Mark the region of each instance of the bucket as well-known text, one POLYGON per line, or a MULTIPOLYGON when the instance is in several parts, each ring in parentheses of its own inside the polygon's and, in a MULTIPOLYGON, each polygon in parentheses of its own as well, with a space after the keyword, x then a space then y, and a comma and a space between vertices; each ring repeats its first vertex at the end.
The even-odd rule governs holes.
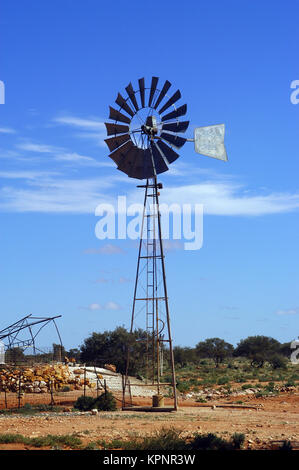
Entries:
POLYGON ((164 405, 164 399, 163 395, 157 394, 159 395, 154 395, 152 398, 152 406, 155 407, 163 407, 164 405))

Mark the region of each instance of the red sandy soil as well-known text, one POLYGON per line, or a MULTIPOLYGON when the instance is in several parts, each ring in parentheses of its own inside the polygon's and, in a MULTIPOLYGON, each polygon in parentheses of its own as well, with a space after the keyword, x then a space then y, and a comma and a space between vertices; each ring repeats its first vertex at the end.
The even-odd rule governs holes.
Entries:
MULTIPOLYGON (((205 433, 214 433, 224 438, 228 438, 234 433, 244 433, 246 437, 244 448, 259 449, 273 449, 282 444, 276 442, 290 440, 294 448, 299 448, 299 392, 289 393, 285 392, 273 397, 260 398, 241 396, 242 404, 237 404, 238 397, 215 400, 204 403, 198 403, 186 400, 179 400, 179 407, 177 412, 150 412, 130 411, 100 412, 95 416, 88 412, 77 415, 71 413, 71 403, 67 404, 65 400, 60 413, 41 413, 37 415, 23 416, 17 415, 9 416, 0 415, 0 434, 12 433, 32 437, 37 437, 50 434, 61 435, 76 434, 85 445, 98 440, 129 439, 137 435, 144 436, 164 428, 173 428, 179 430, 184 437, 192 436, 194 432, 205 433), (219 405, 230 405, 223 408, 219 405), (242 408, 243 404, 249 408, 242 408)), ((0 450, 17 450, 26 448, 34 449, 20 444, 1 444, 0 450)), ((134 397, 134 405, 151 405, 149 399, 134 397)), ((49 397, 44 396, 44 402, 49 404, 49 397)), ((172 405, 171 401, 166 400, 165 405, 172 405)))

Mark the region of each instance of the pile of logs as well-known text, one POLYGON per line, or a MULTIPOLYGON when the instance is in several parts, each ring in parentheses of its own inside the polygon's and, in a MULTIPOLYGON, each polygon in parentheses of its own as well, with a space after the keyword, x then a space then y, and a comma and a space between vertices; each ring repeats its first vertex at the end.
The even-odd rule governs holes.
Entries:
POLYGON ((72 374, 67 365, 60 364, 50 365, 39 365, 31 367, 12 367, 7 365, 0 367, 0 392, 16 392, 21 391, 25 393, 46 393, 52 391, 58 391, 68 387, 68 390, 79 390, 85 386, 92 388, 96 388, 96 383, 91 381, 84 376, 84 369, 75 369, 72 374))

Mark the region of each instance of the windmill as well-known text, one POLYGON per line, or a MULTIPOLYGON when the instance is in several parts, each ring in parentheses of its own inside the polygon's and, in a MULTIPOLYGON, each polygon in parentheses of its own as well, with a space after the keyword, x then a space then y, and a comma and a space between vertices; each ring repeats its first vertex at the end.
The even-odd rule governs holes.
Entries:
MULTIPOLYGON (((137 187, 144 189, 143 217, 141 227, 130 331, 131 335, 136 330, 146 332, 134 341, 137 346, 143 345, 142 353, 145 364, 145 385, 153 390, 152 406, 146 409, 172 411, 177 409, 177 398, 175 372, 165 268, 165 259, 161 227, 161 217, 159 205, 159 191, 164 187, 156 180, 159 174, 167 171, 169 166, 180 157, 177 152, 187 142, 194 142, 195 152, 225 161, 227 156, 224 144, 224 124, 195 128, 193 140, 182 136, 188 128, 190 122, 181 119, 187 112, 187 104, 177 106, 177 102, 181 99, 180 89, 171 94, 170 89, 172 85, 167 79, 160 88, 158 77, 153 76, 149 87, 146 87, 144 78, 139 79, 137 89, 130 83, 125 89, 125 97, 119 92, 115 101, 117 107, 110 107, 109 122, 105 123, 108 137, 105 141, 110 151, 109 157, 116 163, 117 169, 131 177, 145 182, 137 187), (168 353, 171 372, 171 380, 163 381, 163 357, 168 353), (165 408, 163 394, 167 389, 171 391, 173 406, 165 408)), ((129 373, 133 346, 128 346, 126 373, 123 382, 123 409, 133 409, 129 373), (126 398, 127 393, 131 399, 128 405, 126 398)))

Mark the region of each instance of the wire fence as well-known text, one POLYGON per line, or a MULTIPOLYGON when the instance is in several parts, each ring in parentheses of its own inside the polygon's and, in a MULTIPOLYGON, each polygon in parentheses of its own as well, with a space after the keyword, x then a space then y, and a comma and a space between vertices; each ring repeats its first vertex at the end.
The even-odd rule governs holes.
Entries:
MULTIPOLYGON (((57 384, 55 378, 44 381, 45 386, 42 388, 33 385, 36 380, 32 380, 32 385, 28 380, 24 382, 24 368, 17 366, 0 370, 0 409, 22 408, 27 405, 72 406, 79 396, 88 396, 96 398, 103 393, 110 391, 106 379, 98 377, 100 374, 95 369, 79 365, 83 378, 75 386, 73 390, 73 384, 57 384), (3 370, 9 370, 9 380, 5 380, 3 370)), ((121 390, 117 391, 113 390, 113 394, 119 403, 121 402, 120 398, 121 390)))

